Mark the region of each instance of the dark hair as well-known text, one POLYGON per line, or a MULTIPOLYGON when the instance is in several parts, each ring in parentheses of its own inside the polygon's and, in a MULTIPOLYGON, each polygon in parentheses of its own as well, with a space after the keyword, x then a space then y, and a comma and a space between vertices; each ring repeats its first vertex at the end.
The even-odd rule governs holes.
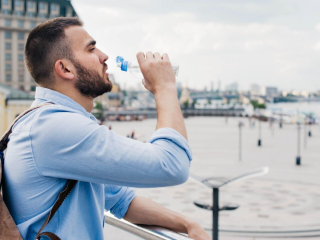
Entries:
POLYGON ((70 47, 70 45, 66 38, 65 29, 72 26, 82 26, 83 24, 78 18, 74 17, 59 17, 47 21, 39 25, 30 32, 27 40, 25 50, 25 54, 26 64, 29 71, 34 80, 41 86, 50 87, 54 83, 53 76, 53 71, 55 62, 60 59, 64 58, 72 60, 73 58, 73 53, 70 47))

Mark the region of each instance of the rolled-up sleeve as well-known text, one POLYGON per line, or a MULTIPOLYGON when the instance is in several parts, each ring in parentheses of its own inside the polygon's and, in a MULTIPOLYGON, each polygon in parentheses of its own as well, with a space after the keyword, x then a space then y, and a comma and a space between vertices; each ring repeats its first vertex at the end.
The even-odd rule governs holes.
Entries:
POLYGON ((30 134, 31 146, 34 160, 40 174, 44 176, 70 179, 121 186, 142 187, 158 187, 175 185, 183 183, 187 180, 189 173, 189 167, 192 157, 191 150, 185 138, 179 133, 173 129, 169 128, 164 128, 156 130, 148 143, 144 143, 118 135, 114 131, 110 131, 107 127, 99 125, 87 117, 79 113, 61 109, 54 106, 44 108, 40 110, 31 127, 30 134))
POLYGON ((110 210, 111 213, 118 218, 123 218, 127 212, 128 209, 131 202, 136 195, 133 189, 128 187, 115 186, 109 185, 105 185, 105 208, 108 212, 110 210))

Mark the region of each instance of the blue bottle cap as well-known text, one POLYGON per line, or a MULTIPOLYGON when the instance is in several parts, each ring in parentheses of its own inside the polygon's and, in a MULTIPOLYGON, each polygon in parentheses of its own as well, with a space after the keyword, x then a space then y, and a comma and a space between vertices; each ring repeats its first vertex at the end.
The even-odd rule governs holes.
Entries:
POLYGON ((121 65, 121 70, 123 71, 127 71, 128 65, 128 61, 123 61, 121 65))
POLYGON ((123 62, 124 60, 124 58, 120 56, 117 56, 116 58, 116 62, 119 63, 123 62))

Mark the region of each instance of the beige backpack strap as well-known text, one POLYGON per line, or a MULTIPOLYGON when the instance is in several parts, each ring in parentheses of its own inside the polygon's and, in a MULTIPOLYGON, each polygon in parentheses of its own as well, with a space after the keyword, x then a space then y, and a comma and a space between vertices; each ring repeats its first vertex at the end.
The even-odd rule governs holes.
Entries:
POLYGON ((53 103, 43 103, 45 104, 41 104, 29 109, 28 109, 21 114, 17 117, 16 118, 12 124, 7 130, 2 137, 0 141, 0 151, 4 151, 7 147, 9 135, 11 134, 14 124, 24 116, 30 112, 36 109, 47 105, 51 105, 53 103))
POLYGON ((9 135, 11 134, 12 130, 13 127, 16 122, 28 113, 38 108, 46 105, 50 105, 52 103, 45 103, 29 109, 24 112, 17 117, 14 121, 12 125, 8 129, 2 137, 0 141, 0 159, 1 157, 0 166, 0 239, 21 240, 22 240, 22 238, 11 215, 8 210, 6 205, 3 200, 2 196, 1 191, 3 172, 3 168, 4 158, 3 151, 6 150, 8 142, 9 135))

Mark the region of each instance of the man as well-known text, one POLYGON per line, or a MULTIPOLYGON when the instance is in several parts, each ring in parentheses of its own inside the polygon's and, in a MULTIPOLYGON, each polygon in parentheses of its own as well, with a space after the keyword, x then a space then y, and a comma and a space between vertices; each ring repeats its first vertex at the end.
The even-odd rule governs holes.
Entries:
POLYGON ((176 213, 170 211, 150 200, 136 195, 131 187, 157 187, 181 184, 187 180, 191 151, 188 145, 186 130, 176 94, 174 74, 168 57, 165 53, 161 58, 160 53, 138 53, 137 58, 144 76, 143 85, 156 97, 158 116, 157 129, 152 136, 149 143, 144 143, 116 135, 104 126, 100 126, 91 114, 94 98, 112 89, 112 83, 108 80, 107 63, 108 56, 95 47, 95 42, 82 27, 82 23, 76 18, 56 18, 43 23, 30 32, 25 49, 25 57, 28 69, 35 80, 40 86, 36 90, 34 106, 47 102, 52 104, 33 111, 17 122, 10 136, 4 168, 5 178, 4 199, 24 239, 34 239, 58 195, 66 184, 67 178, 79 181, 44 231, 53 232, 62 239, 103 239, 103 222, 104 209, 109 210, 118 218, 123 218, 134 223, 164 226, 175 231, 187 233, 193 239, 210 239, 204 230, 196 223, 176 213))

